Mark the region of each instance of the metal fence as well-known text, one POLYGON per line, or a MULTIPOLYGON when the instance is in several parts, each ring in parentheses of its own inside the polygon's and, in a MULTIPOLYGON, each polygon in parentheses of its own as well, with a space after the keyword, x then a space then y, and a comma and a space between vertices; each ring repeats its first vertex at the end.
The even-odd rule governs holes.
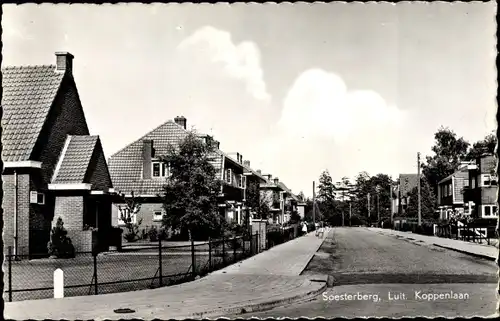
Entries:
POLYGON ((491 226, 479 227, 468 225, 447 224, 443 225, 436 225, 436 236, 441 237, 465 241, 471 242, 478 243, 482 244, 483 242, 489 245, 492 245, 492 238, 496 238, 495 233, 495 226, 491 226))
POLYGON ((259 233, 252 235, 212 240, 199 244, 192 242, 187 245, 177 246, 175 242, 171 242, 159 240, 158 243, 147 243, 139 244, 117 251, 108 251, 99 253, 87 252, 77 252, 74 258, 66 259, 56 259, 46 258, 30 260, 28 256, 13 255, 10 247, 4 261, 4 301, 14 301, 49 298, 53 297, 54 271, 59 268, 64 271, 64 296, 94 295, 155 288, 190 281, 243 259, 259 253, 259 233))

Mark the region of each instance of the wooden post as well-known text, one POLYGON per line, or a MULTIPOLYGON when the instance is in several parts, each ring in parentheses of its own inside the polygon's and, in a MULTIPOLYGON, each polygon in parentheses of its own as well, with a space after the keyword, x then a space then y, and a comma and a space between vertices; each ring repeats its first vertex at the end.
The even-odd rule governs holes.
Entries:
POLYGON ((212 256, 211 258, 212 246, 211 239, 209 236, 208 248, 209 246, 209 270, 211 273, 212 269, 212 256))
POLYGON ((54 271, 53 282, 55 283, 53 284, 54 290, 54 298, 56 299, 65 297, 64 296, 64 271, 59 268, 54 271))
POLYGON ((160 287, 163 286, 162 271, 162 248, 161 235, 158 236, 159 254, 159 270, 158 268, 159 276, 159 285, 160 287))
POLYGON ((192 268, 192 274, 193 280, 196 276, 196 262, 195 255, 194 240, 192 236, 191 238, 191 250, 192 268))
POLYGON ((417 153, 418 179, 418 219, 418 226, 421 226, 421 191, 420 172, 420 153, 417 153))

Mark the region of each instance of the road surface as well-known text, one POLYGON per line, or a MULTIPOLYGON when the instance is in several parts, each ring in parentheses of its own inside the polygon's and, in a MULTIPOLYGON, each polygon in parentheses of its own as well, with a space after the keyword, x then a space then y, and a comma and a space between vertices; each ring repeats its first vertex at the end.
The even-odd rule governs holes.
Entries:
POLYGON ((229 316, 230 318, 271 317, 323 317, 327 318, 340 317, 408 317, 422 316, 426 317, 489 316, 495 313, 496 263, 456 252, 376 233, 363 228, 336 228, 331 233, 306 269, 302 274, 329 274, 335 279, 335 286, 314 299, 307 302, 296 303, 268 311, 229 316))

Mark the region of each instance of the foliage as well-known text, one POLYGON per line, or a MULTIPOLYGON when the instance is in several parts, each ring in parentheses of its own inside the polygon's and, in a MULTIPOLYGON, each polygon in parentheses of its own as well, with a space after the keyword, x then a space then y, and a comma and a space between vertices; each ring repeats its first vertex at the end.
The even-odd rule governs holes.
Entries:
POLYGON ((297 197, 299 201, 300 202, 304 202, 306 199, 306 197, 305 197, 303 192, 302 191, 298 193, 297 197))
POLYGON ((248 233, 248 230, 243 226, 234 222, 230 222, 226 227, 224 231, 224 235, 229 237, 240 236, 244 235, 244 234, 248 233))
POLYGON ((477 142, 473 144, 473 145, 469 150, 466 157, 467 160, 474 160, 481 156, 483 153, 487 153, 492 154, 494 153, 497 142, 497 138, 494 132, 488 134, 484 139, 477 142))
POLYGON ((210 139, 206 144, 196 136, 196 132, 190 132, 177 146, 169 145, 167 152, 161 159, 170 164, 170 176, 163 187, 163 203, 167 214, 163 217, 162 226, 174 229, 179 229, 184 233, 188 233, 190 239, 200 239, 209 236, 220 235, 224 225, 224 221, 218 210, 218 199, 222 182, 218 179, 218 174, 211 162, 215 154, 216 147, 210 139))
MULTIPOLYGON (((436 207, 436 197, 426 178, 421 176, 421 218, 433 218, 435 213, 436 207)), ((418 217, 418 187, 415 187, 408 193, 409 201, 406 209, 405 216, 410 217, 418 217)))
POLYGON ((151 242, 155 242, 159 240, 159 239, 164 240, 167 238, 166 232, 165 230, 161 228, 157 228, 156 226, 151 226, 148 231, 147 234, 148 237, 151 242))
POLYGON ((52 228, 51 233, 51 239, 47 244, 49 256, 54 256, 58 258, 75 258, 75 250, 70 238, 67 235, 67 231, 64 227, 63 219, 59 217, 56 222, 56 226, 52 228))
POLYGON ((252 208, 254 212, 254 218, 259 219, 267 219, 270 217, 271 211, 269 204, 270 202, 270 197, 264 192, 260 193, 259 191, 260 198, 257 200, 256 207, 255 204, 252 208))
POLYGON ((434 146, 432 148, 434 155, 426 157, 426 163, 422 163, 422 172, 427 179, 435 195, 437 195, 437 188, 438 182, 456 171, 460 164, 461 160, 465 159, 469 145, 470 144, 461 137, 457 138, 456 132, 454 132, 448 128, 440 127, 434 136, 435 140, 434 146))
POLYGON ((290 218, 290 224, 295 224, 301 221, 301 218, 298 212, 296 211, 292 211, 290 218))
POLYGON ((366 217, 359 215, 355 214, 351 216, 351 225, 354 226, 363 225, 367 225, 367 222, 366 217))
POLYGON ((391 187, 395 184, 387 174, 378 174, 372 177, 367 172, 361 172, 356 178, 355 183, 355 187, 352 198, 352 213, 359 215, 364 216, 367 221, 377 221, 377 217, 391 217, 391 187), (368 203, 370 207, 368 211, 368 203))
POLYGON ((140 238, 140 234, 139 227, 142 223, 142 217, 137 223, 133 223, 133 216, 139 212, 141 207, 141 203, 139 199, 135 195, 133 190, 131 193, 131 197, 127 197, 123 194, 121 194, 121 197, 125 204, 126 205, 118 205, 120 215, 120 219, 124 222, 126 230, 123 236, 127 242, 135 242, 140 238))

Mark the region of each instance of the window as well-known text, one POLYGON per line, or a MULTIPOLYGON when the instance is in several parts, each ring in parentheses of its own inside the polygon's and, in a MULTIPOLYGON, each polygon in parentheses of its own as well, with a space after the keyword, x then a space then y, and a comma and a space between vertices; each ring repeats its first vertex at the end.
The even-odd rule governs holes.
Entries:
POLYGON ((498 178, 493 175, 488 174, 485 174, 481 175, 481 186, 489 187, 490 186, 497 186, 498 184, 497 179, 498 178))
POLYGON ((158 161, 154 161, 152 164, 152 177, 155 178, 169 177, 170 175, 170 167, 168 163, 158 161))
POLYGON ((226 183, 231 184, 232 184, 232 171, 231 169, 227 169, 225 172, 225 179, 226 183))
POLYGON ((491 214, 491 207, 487 205, 485 205, 484 208, 484 216, 490 216, 491 214))
POLYGON ((158 211, 154 211, 153 214, 153 221, 161 221, 163 218, 164 212, 160 210, 158 211))
POLYGON ((245 188, 246 188, 246 176, 242 175, 242 186, 240 187, 245 188))
POLYGON ((38 204, 42 205, 45 204, 45 195, 44 193, 40 193, 36 191, 31 191, 30 194, 30 203, 34 204, 38 204))
POLYGON ((136 214, 131 214, 129 209, 125 207, 119 207, 118 220, 118 225, 125 225, 125 221, 121 219, 123 218, 130 218, 132 224, 136 224, 137 223, 137 219, 136 214))

